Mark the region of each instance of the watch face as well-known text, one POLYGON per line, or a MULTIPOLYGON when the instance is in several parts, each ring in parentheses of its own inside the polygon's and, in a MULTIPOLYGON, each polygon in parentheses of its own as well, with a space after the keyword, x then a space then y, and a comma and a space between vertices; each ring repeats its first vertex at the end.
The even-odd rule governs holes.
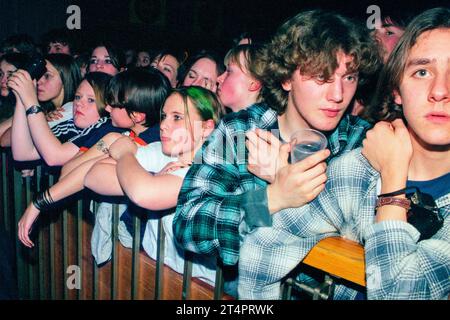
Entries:
POLYGON ((26 111, 26 115, 37 114, 35 113, 43 112, 42 108, 40 106, 36 105, 35 105, 31 107, 26 111))

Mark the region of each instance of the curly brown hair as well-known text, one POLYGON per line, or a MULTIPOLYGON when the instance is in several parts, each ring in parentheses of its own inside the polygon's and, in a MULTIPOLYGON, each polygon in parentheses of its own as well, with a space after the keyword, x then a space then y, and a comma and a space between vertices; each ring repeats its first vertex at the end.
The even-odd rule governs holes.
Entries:
POLYGON ((264 82, 263 97, 266 103, 280 114, 285 113, 289 93, 282 88, 283 83, 291 78, 294 72, 299 69, 302 74, 314 77, 320 75, 324 77, 327 82, 338 67, 337 53, 342 52, 353 57, 352 62, 346 67, 351 71, 359 72, 360 83, 364 83, 366 78, 375 73, 381 61, 378 53, 376 44, 365 29, 347 18, 335 13, 318 10, 313 10, 300 13, 283 24, 277 31, 273 38, 260 52, 258 59, 259 66, 254 69, 259 79, 264 82))
POLYGON ((415 45, 419 36, 425 32, 440 28, 450 28, 450 9, 446 8, 434 8, 426 11, 414 18, 405 30, 405 32, 392 52, 379 77, 375 94, 372 101, 362 114, 364 118, 372 122, 376 122, 382 120, 391 121, 397 118, 403 118, 403 112, 401 106, 397 105, 394 100, 394 92, 399 89, 411 48, 415 45))

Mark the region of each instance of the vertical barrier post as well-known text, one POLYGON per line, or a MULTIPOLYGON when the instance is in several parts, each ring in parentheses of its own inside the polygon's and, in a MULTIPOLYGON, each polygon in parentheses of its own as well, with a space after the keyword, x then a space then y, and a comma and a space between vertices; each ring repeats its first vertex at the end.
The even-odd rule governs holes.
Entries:
POLYGON ((5 229, 8 233, 10 230, 10 224, 11 226, 10 220, 9 195, 8 172, 8 156, 7 151, 6 151, 2 149, 1 153, 1 157, 2 169, 1 168, 2 176, 2 197, 3 221, 5 229))
POLYGON ((192 253, 185 250, 184 255, 185 260, 184 263, 183 282, 182 289, 182 300, 188 300, 190 296, 191 289, 192 273, 193 266, 192 259, 192 253))
MULTIPOLYGON (((97 300, 98 296, 98 291, 97 287, 98 281, 98 268, 95 260, 93 256, 92 258, 92 268, 93 266, 92 275, 92 298, 93 300, 97 300)), ((98 206, 98 204, 95 200, 93 203, 93 211, 95 215, 97 214, 98 206)))
POLYGON ((140 240, 141 236, 140 234, 141 224, 140 219, 136 216, 134 216, 133 219, 134 236, 133 240, 132 257, 132 267, 131 282, 132 280, 131 287, 131 299, 135 301, 138 297, 138 287, 139 265, 140 240))
POLYGON ((19 240, 17 236, 18 232, 18 227, 17 225, 23 213, 23 202, 24 202, 22 190, 23 181, 20 172, 10 167, 13 173, 14 204, 15 218, 14 222, 15 230, 14 234, 16 238, 16 251, 17 271, 17 275, 19 291, 19 296, 22 298, 28 298, 26 294, 27 290, 26 289, 28 282, 27 280, 28 276, 27 274, 24 256, 24 248, 22 244, 19 240))
MULTIPOLYGON (((35 243, 35 248, 28 251, 28 259, 27 263, 28 271, 28 287, 29 291, 28 293, 30 299, 35 299, 35 282, 36 262, 35 260, 39 246, 36 238, 35 243)), ((25 177, 25 207, 31 202, 31 177, 25 177)), ((36 224, 34 227, 35 228, 39 227, 36 224)))
POLYGON ((163 290, 163 275, 164 269, 165 247, 165 233, 163 227, 162 220, 161 217, 158 221, 158 226, 157 249, 157 261, 156 265, 155 284, 155 300, 158 300, 162 298, 163 290))
MULTIPOLYGON (((39 254, 38 272, 39 276, 39 297, 42 301, 46 296, 45 284, 45 280, 44 276, 48 269, 45 266, 46 259, 45 248, 45 244, 44 231, 40 227, 39 234, 39 242, 38 246, 39 254)), ((38 166, 35 170, 36 182, 35 189, 36 194, 41 191, 42 175, 42 167, 38 166)))
MULTIPOLYGON (((77 263, 78 265, 81 269, 81 275, 83 275, 85 271, 84 269, 83 271, 83 261, 82 256, 83 252, 82 248, 83 242, 82 243, 83 237, 82 229, 83 223, 83 200, 79 199, 77 203, 77 263)), ((82 284, 81 289, 77 290, 77 300, 81 300, 81 291, 83 287, 83 285, 82 284)), ((83 279, 82 277, 81 280, 83 279)))
MULTIPOLYGON (((55 301, 56 297, 56 279, 55 274, 56 276, 55 263, 55 256, 56 252, 55 247, 55 225, 54 223, 50 223, 49 230, 49 245, 50 257, 49 261, 50 265, 50 277, 49 275, 50 283, 50 299, 55 301)), ((53 175, 49 175, 48 178, 49 184, 48 182, 48 187, 51 187, 54 183, 55 178, 53 175)))
POLYGON ((223 266, 222 262, 218 256, 217 261, 215 284, 214 295, 214 300, 221 300, 223 297, 224 285, 223 270, 223 266))
POLYGON ((62 291, 63 295, 63 300, 66 300, 68 296, 68 290, 66 282, 66 277, 67 273, 66 272, 68 268, 68 257, 69 253, 68 246, 68 210, 64 209, 62 213, 62 251, 63 263, 61 273, 62 271, 63 289, 62 291))
POLYGON ((111 280, 111 300, 116 299, 118 286, 118 231, 119 211, 119 207, 117 204, 113 204, 112 215, 112 242, 113 240, 112 247, 113 248, 112 255, 112 259, 111 280))

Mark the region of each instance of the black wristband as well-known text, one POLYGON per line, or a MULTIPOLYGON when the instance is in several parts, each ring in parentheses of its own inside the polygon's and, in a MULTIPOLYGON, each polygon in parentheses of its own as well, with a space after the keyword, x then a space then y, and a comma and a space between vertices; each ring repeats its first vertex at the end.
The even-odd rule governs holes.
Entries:
POLYGON ((45 190, 45 191, 35 194, 34 199, 32 202, 35 207, 40 211, 46 210, 47 209, 52 206, 54 202, 50 194, 49 189, 45 190))
POLYGON ((26 110, 26 116, 28 116, 32 114, 36 114, 40 112, 43 112, 43 110, 41 106, 37 105, 34 105, 32 106, 26 110))
POLYGON ((380 198, 381 197, 391 197, 403 194, 406 194, 408 189, 411 189, 407 187, 406 187, 404 188, 403 188, 399 190, 393 192, 381 194, 377 196, 380 198))

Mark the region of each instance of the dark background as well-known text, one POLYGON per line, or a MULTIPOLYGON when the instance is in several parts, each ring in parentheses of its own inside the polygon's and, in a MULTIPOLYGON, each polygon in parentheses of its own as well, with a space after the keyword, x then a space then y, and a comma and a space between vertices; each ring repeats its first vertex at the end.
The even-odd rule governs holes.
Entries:
POLYGON ((73 3, 81 8, 81 30, 76 32, 80 44, 87 48, 98 39, 116 41, 124 47, 161 47, 172 45, 194 49, 203 47, 216 49, 223 51, 230 47, 232 38, 246 30, 250 31, 260 38, 267 38, 285 20, 302 10, 310 8, 321 8, 333 10, 364 21, 368 18, 367 7, 372 4, 379 5, 382 13, 386 11, 400 13, 407 12, 418 13, 427 8, 439 6, 450 6, 450 0, 395 1, 365 0, 358 1, 290 0, 259 1, 255 0, 125 0, 119 1, 109 0, 40 0, 36 1, 24 0, 0 0, 0 40, 15 33, 29 33, 38 43, 42 34, 52 28, 65 28, 68 15, 65 10, 73 3))

